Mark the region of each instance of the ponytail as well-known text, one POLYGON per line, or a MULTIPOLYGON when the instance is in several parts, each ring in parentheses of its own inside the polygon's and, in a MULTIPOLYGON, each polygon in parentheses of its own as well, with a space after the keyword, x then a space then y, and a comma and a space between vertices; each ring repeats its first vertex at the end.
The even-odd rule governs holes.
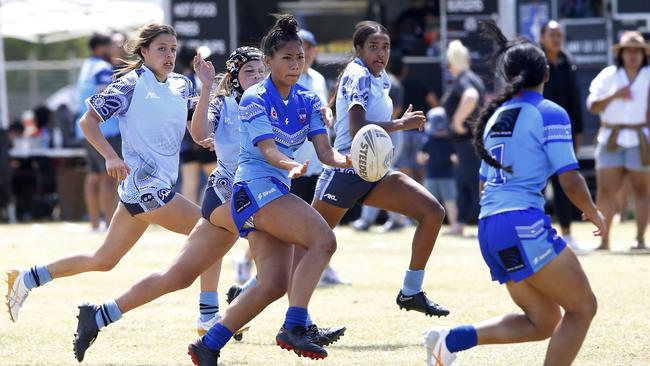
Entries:
POLYGON ((483 109, 477 120, 473 123, 474 141, 476 152, 481 159, 494 168, 502 169, 509 173, 513 172, 512 166, 505 167, 486 150, 484 144, 484 134, 487 122, 494 113, 503 103, 512 98, 524 88, 533 87, 543 83, 548 63, 545 55, 541 49, 526 39, 520 38, 513 40, 508 40, 494 22, 480 21, 481 35, 494 43, 495 49, 490 59, 491 64, 498 74, 504 77, 507 82, 505 89, 483 109))

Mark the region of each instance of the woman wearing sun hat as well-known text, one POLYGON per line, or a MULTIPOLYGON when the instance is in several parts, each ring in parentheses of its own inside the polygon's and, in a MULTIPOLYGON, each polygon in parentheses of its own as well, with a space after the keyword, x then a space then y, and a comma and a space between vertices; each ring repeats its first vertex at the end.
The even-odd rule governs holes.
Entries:
MULTIPOLYGON (((597 137, 596 159, 597 183, 597 205, 604 215, 609 229, 616 210, 617 197, 623 185, 623 180, 627 177, 630 181, 635 200, 635 217, 637 225, 636 242, 632 249, 646 249, 644 235, 647 224, 650 205, 650 135, 648 127, 650 126, 650 108, 648 108, 650 99, 650 67, 648 63, 649 48, 640 32, 626 30, 620 38, 620 42, 611 48, 615 59, 615 65, 609 66, 602 70, 591 83, 587 100, 589 112, 600 115, 601 127, 597 137)), ((609 249, 609 235, 604 235, 599 249, 609 249)))

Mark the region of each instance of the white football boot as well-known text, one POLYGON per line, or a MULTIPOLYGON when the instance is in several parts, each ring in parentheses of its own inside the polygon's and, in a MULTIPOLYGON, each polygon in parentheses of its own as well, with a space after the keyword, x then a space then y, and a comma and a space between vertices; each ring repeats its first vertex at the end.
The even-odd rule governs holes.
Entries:
POLYGON ((445 340, 450 330, 449 328, 430 328, 424 332, 424 342, 427 352, 427 357, 426 361, 427 366, 447 366, 452 365, 456 358, 456 355, 448 350, 445 340))
POLYGON ((6 272, 7 292, 6 299, 7 299, 6 303, 10 317, 13 322, 16 322, 18 317, 19 311, 27 297, 29 293, 29 291, 24 282, 24 278, 27 272, 18 270, 10 270, 6 272))
POLYGON ((202 322, 200 316, 197 320, 197 331, 199 336, 201 337, 207 333, 211 327, 215 325, 221 318, 221 315, 217 314, 209 320, 204 322, 203 321, 202 322))

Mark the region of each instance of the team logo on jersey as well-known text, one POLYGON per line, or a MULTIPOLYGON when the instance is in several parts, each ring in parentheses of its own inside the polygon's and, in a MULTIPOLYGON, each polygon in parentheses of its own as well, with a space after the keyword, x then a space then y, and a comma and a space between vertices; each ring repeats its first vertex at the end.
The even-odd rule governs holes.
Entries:
POLYGON ((507 272, 511 272, 516 271, 525 267, 520 250, 517 246, 513 246, 499 251, 498 253, 505 268, 507 272))
POLYGON ((511 137, 513 133, 521 108, 522 107, 517 108, 509 109, 503 111, 498 115, 494 124, 490 130, 490 137, 511 137))
POLYGON ((171 190, 167 188, 163 188, 163 189, 158 190, 157 194, 160 200, 161 200, 164 202, 166 202, 167 198, 170 196, 171 192, 171 190))
POLYGON ((303 124, 307 121, 307 116, 306 109, 304 108, 300 108, 297 110, 299 115, 300 123, 303 124))
POLYGON ((278 116, 277 112, 274 107, 271 107, 271 109, 270 116, 272 121, 278 121, 278 116))

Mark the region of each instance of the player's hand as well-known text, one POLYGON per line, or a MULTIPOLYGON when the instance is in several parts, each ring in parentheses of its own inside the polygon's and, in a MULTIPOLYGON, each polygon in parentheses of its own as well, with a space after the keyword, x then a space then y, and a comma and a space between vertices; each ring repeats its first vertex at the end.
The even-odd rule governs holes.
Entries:
POLYGON ((340 168, 351 168, 352 166, 352 159, 351 154, 346 154, 348 155, 344 155, 345 159, 345 162, 339 165, 340 168))
POLYGON ((422 111, 413 111, 413 107, 410 103, 409 106, 401 118, 402 125, 404 126, 403 130, 410 130, 417 129, 420 131, 424 131, 424 125, 426 121, 426 117, 422 111))
POLYGON ((302 164, 298 163, 295 163, 295 166, 291 169, 289 171, 288 176, 291 180, 292 179, 298 178, 303 175, 306 171, 310 162, 311 161, 307 160, 302 164))
POLYGON ((196 74, 202 84, 207 85, 211 85, 214 81, 216 73, 213 64, 209 61, 205 61, 197 50, 197 54, 194 58, 193 67, 196 74))
POLYGON ((208 137, 202 140, 197 142, 197 144, 204 148, 211 150, 209 151, 213 151, 215 150, 214 145, 214 133, 211 133, 208 137))
POLYGON ((325 106, 320 108, 322 118, 327 128, 330 128, 333 121, 333 113, 331 109, 331 108, 325 106))
POLYGON ((596 210, 595 213, 590 216, 584 213, 582 215, 582 219, 585 221, 590 221, 596 226, 596 230, 592 231, 594 236, 603 236, 607 234, 607 229, 604 217, 602 213, 598 210, 596 210))
POLYGON ((105 163, 107 173, 109 176, 119 181, 123 181, 129 175, 131 171, 124 161, 117 156, 115 156, 106 160, 106 165, 105 163))

